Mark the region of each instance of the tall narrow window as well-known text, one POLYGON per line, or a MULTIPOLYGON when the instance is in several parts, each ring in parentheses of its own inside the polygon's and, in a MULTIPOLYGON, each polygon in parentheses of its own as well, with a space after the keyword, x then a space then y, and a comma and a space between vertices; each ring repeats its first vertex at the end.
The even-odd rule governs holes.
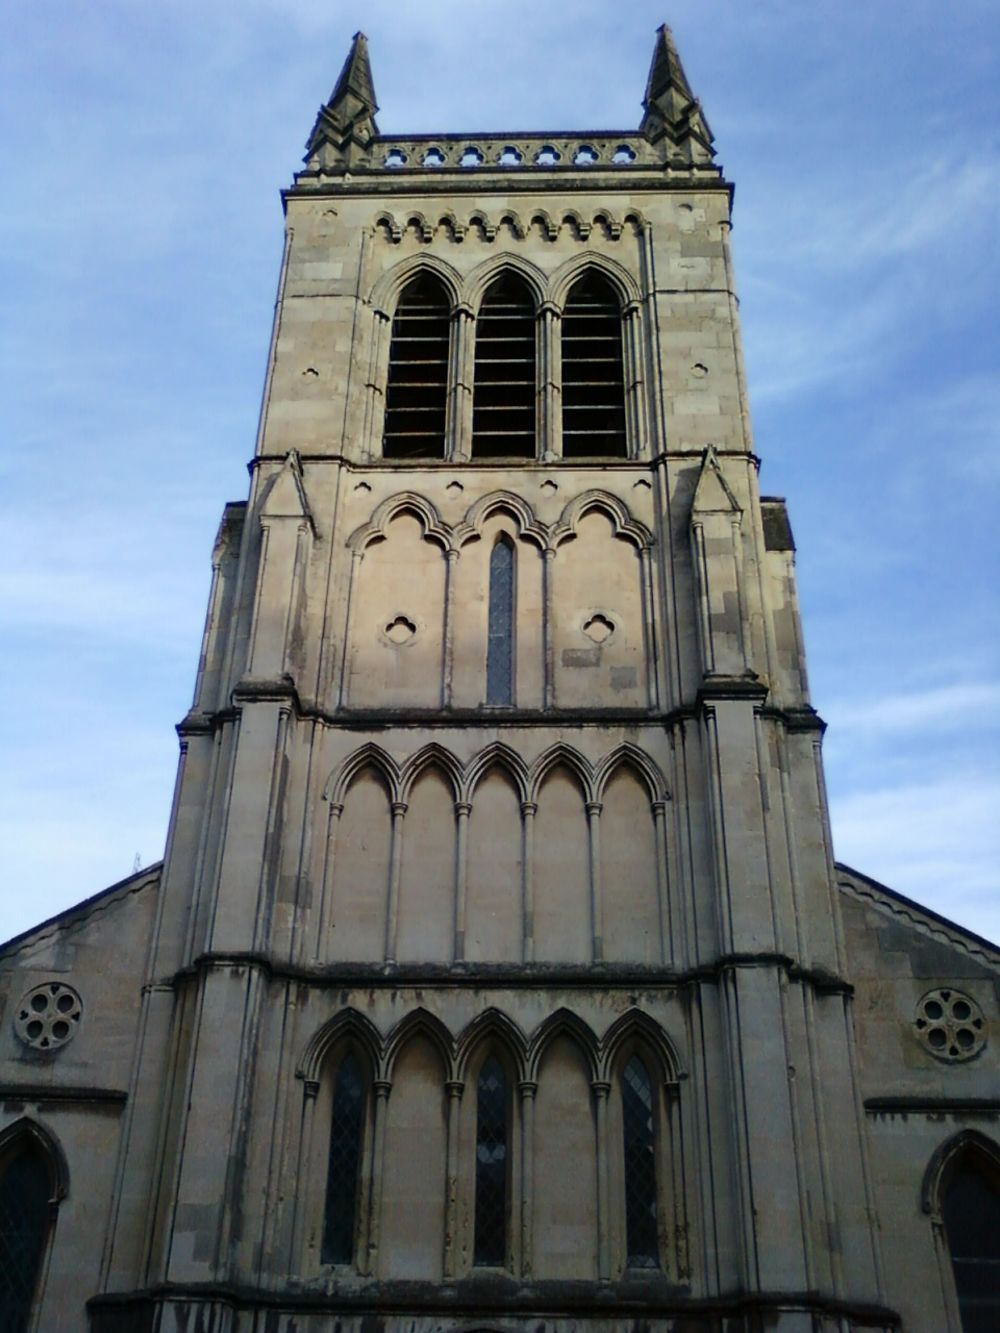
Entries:
POLYGON ((531 292, 523 281, 514 274, 504 273, 491 284, 484 296, 477 321, 473 413, 473 456, 479 458, 502 457, 535 457, 535 430, 536 373, 535 368, 535 310, 531 292))
POLYGON ((502 536, 493 547, 490 560, 489 585, 486 703, 492 705, 509 705, 513 703, 514 647, 514 554, 512 545, 502 536))
POLYGON ((630 1267, 657 1267, 659 1263, 657 1228, 656 1184, 652 1087, 646 1067, 636 1055, 626 1063, 622 1078, 622 1113, 624 1137, 624 1168, 627 1262, 630 1267))
POLYGON ((38 1152, 22 1140, 21 1145, 13 1150, 0 1177, 0 1327, 7 1333, 25 1333, 28 1329, 50 1222, 50 1176, 45 1164, 38 1152))
POLYGON ((477 1084, 477 1124, 476 1147, 474 1265, 501 1267, 506 1265, 508 1153, 508 1126, 506 1078, 501 1064, 493 1055, 483 1062, 477 1084))
POLYGON ((963 1333, 994 1333, 1000 1325, 1000 1184, 992 1173, 979 1169, 979 1163, 975 1159, 962 1162, 952 1177, 943 1200, 942 1210, 952 1262, 963 1333))
POLYGON ((389 358, 383 450, 386 458, 443 458, 445 440, 449 342, 449 302, 443 286, 432 274, 424 272, 410 281, 401 293, 392 326, 389 358))
POLYGON ((330 1144, 322 1252, 322 1262, 332 1264, 350 1264, 354 1257, 358 1190, 364 1117, 365 1085, 359 1061, 353 1052, 348 1052, 341 1061, 335 1077, 332 1103, 330 1144))
POLYGON ((567 458, 602 457, 623 457, 626 453, 623 367, 620 304, 612 287, 600 274, 589 271, 572 286, 565 305, 562 321, 563 456, 567 458))

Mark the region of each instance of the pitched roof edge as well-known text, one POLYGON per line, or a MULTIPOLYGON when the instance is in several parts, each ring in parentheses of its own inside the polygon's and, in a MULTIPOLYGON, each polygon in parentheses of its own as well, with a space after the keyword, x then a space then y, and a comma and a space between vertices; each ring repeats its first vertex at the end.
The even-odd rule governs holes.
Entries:
POLYGON ((899 915, 908 915, 912 918, 923 918, 928 925, 933 923, 954 934, 956 944, 979 947, 970 948, 970 952, 982 953, 983 949, 990 955, 986 960, 992 965, 1000 964, 1000 945, 986 938, 863 873, 839 861, 835 863, 836 873, 846 875, 863 883, 866 897, 877 902, 880 897, 886 900, 884 906, 899 915))
POLYGON ((111 905, 111 901, 117 894, 120 898, 140 891, 158 881, 164 862, 159 860, 50 917, 7 940, 0 942, 0 959, 24 946, 51 928, 71 924, 74 917, 83 920, 94 912, 111 905))

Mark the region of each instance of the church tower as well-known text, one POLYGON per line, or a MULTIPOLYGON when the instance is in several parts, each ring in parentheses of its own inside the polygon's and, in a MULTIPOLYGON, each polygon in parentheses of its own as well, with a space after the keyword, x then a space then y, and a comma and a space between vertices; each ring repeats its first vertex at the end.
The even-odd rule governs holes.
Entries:
MULTIPOLYGON (((715 160, 712 134, 666 27, 657 32, 639 131, 383 135, 364 36, 359 33, 285 198, 286 238, 249 498, 223 513, 193 707, 180 725, 181 759, 165 862, 11 950, 24 1017, 0 1055, 43 1110, 0 1131, 0 1179, 10 1143, 49 1163, 62 1231, 36 1249, 50 1313, 85 1300, 91 1333, 434 1333, 486 1328, 535 1333, 805 1330, 896 1330, 907 1280, 885 1288, 842 912, 844 894, 866 904, 853 959, 874 956, 889 893, 856 876, 838 890, 823 786, 820 719, 809 702, 786 507, 758 491, 730 251, 731 188, 715 160), (82 1014, 92 1025, 57 1068, 53 1052, 82 1014)), ((935 1253, 914 1185, 904 1204, 916 1271, 957 1319, 941 1224, 935 1253)), ((987 1013, 993 956, 954 929, 947 955, 987 1013)), ((891 1076, 904 1091, 937 1085, 939 1051, 906 1046, 891 1076)))
POLYGON ((819 752, 821 724, 808 702, 784 506, 758 496, 729 251, 731 193, 667 28, 658 31, 639 132, 381 136, 365 38, 359 33, 285 200, 286 244, 249 501, 225 511, 194 706, 180 728, 183 756, 150 967, 134 1105, 148 1097, 159 1113, 133 1118, 106 1267, 109 1292, 161 1285, 156 1328, 181 1330, 192 1303, 206 1328, 237 1328, 235 1310, 281 1310, 268 1329, 409 1328, 488 1311, 508 1321, 627 1323, 634 1313, 785 1328, 844 1327, 879 1303, 878 1266, 868 1216, 819 752))

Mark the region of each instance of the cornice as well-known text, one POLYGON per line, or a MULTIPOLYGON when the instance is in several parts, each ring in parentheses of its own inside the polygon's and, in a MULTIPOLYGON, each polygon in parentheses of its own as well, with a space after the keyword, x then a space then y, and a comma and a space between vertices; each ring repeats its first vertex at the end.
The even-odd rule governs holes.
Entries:
POLYGON ((450 964, 348 963, 306 965, 291 963, 258 951, 204 952, 189 965, 155 984, 177 988, 211 971, 252 968, 272 980, 337 989, 476 989, 515 990, 545 986, 585 990, 636 989, 663 991, 681 991, 704 984, 715 985, 734 971, 781 970, 790 980, 810 987, 818 994, 851 996, 854 989, 848 981, 827 970, 802 966, 788 955, 767 951, 725 954, 691 968, 677 969, 629 964, 596 963, 576 964, 455 962, 450 964))

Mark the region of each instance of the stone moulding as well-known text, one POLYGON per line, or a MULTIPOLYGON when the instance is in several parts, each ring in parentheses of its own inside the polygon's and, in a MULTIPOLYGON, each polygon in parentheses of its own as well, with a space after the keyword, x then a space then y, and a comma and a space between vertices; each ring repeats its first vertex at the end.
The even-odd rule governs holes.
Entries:
POLYGON ((492 217, 480 210, 473 210, 466 220, 459 219, 452 210, 444 210, 435 218, 417 210, 397 215, 383 208, 376 214, 371 225, 372 234, 396 245, 410 232, 422 241, 430 242, 438 235, 444 235, 457 243, 468 237, 492 243, 505 223, 516 239, 524 239, 535 226, 546 240, 554 241, 563 233, 578 241, 586 241, 594 231, 612 241, 618 241, 627 227, 637 234, 647 231, 649 223, 639 209, 630 209, 620 216, 606 208, 598 209, 588 218, 574 209, 559 209, 554 215, 544 208, 534 208, 522 213, 508 209, 492 217))

